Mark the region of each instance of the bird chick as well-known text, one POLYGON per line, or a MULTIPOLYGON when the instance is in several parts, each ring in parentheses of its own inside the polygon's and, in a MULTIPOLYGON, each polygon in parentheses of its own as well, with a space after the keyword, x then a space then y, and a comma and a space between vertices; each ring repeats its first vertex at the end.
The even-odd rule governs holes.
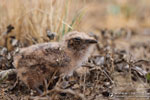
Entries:
POLYGON ((44 80, 48 78, 54 74, 57 70, 57 73, 59 73, 59 75, 63 74, 67 75, 72 73, 76 68, 80 67, 83 61, 87 60, 91 53, 94 47, 93 47, 96 42, 97 44, 97 42, 94 38, 89 36, 88 34, 81 32, 74 31, 67 34, 63 37, 62 41, 58 42, 41 43, 24 48, 20 49, 19 53, 18 54, 14 56, 14 65, 17 70, 17 74, 20 79, 21 80, 30 88, 39 91, 39 86, 43 85, 44 80))

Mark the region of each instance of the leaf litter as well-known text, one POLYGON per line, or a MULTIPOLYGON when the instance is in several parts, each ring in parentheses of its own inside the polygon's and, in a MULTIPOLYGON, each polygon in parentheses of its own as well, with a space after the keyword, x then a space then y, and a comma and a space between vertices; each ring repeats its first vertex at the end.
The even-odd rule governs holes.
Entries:
MULTIPOLYGON (((26 85, 17 78, 15 70, 13 66, 13 56, 18 49, 19 49, 20 45, 19 41, 18 41, 13 38, 12 45, 15 49, 12 51, 8 51, 7 47, 1 47, 0 50, 0 90, 1 94, 0 95, 0 99, 7 100, 13 99, 14 100, 48 100, 46 99, 53 100, 97 100, 110 99, 114 99, 114 100, 123 98, 126 100, 130 99, 135 100, 139 97, 143 100, 150 97, 150 85, 149 87, 150 79, 150 68, 149 70, 150 62, 149 60, 150 56, 150 48, 148 36, 144 34, 145 33, 141 34, 131 29, 120 28, 122 29, 110 30, 106 29, 102 30, 95 35, 94 33, 89 33, 93 36, 99 41, 92 55, 87 62, 83 63, 82 67, 81 67, 74 72, 72 76, 66 78, 62 78, 54 77, 54 81, 52 85, 48 90, 44 91, 43 95, 41 96, 35 94, 34 91, 26 87, 26 85), (144 39, 144 41, 141 40, 142 36, 144 39)), ((48 32, 48 38, 53 39, 55 34, 51 32, 48 32)), ((10 28, 13 29, 13 27, 10 28)), ((21 44, 24 45, 26 44, 21 44)))

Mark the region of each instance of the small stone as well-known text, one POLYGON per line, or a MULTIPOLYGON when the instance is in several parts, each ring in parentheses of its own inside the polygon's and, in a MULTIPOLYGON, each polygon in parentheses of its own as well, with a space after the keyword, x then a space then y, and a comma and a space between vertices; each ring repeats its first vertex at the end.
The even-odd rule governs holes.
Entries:
POLYGON ((9 60, 12 58, 10 53, 8 53, 7 58, 9 60))
POLYGON ((0 55, 6 55, 8 51, 7 52, 7 48, 3 47, 1 51, 0 50, 0 55))
POLYGON ((94 63, 97 65, 103 65, 105 62, 105 58, 103 57, 98 56, 98 58, 97 56, 94 60, 94 63))
POLYGON ((51 30, 47 30, 47 36, 50 40, 54 40, 54 39, 56 35, 56 33, 54 32, 49 31, 51 30))
POLYGON ((17 46, 18 42, 18 40, 14 39, 12 41, 12 46, 17 46))

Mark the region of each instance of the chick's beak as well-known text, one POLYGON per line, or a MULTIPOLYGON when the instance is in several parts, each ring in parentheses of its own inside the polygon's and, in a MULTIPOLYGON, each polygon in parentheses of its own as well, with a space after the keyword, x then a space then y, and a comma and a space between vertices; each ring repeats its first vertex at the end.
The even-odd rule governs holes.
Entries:
POLYGON ((93 44, 98 42, 96 41, 98 40, 93 39, 88 39, 84 41, 87 43, 93 44))

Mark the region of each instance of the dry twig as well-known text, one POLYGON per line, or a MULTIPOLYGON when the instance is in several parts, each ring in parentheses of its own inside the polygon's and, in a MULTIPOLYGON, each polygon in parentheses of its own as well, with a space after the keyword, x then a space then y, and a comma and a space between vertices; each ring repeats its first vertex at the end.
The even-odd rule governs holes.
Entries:
POLYGON ((15 74, 17 72, 16 69, 9 69, 7 70, 1 71, 0 74, 0 83, 7 79, 9 75, 15 74))

